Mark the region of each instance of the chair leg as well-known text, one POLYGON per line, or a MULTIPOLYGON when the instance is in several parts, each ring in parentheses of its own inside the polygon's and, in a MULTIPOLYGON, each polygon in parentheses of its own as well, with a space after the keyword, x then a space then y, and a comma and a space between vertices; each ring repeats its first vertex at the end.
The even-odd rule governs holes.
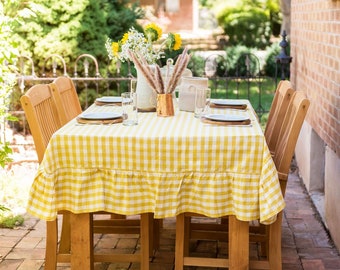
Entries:
POLYGON ((160 231, 162 227, 162 219, 154 219, 153 222, 153 231, 151 231, 151 234, 153 234, 153 251, 155 251, 159 249, 160 243, 160 231))
POLYGON ((184 262, 184 252, 185 238, 184 240, 185 234, 185 216, 183 213, 176 216, 176 234, 175 263, 175 270, 183 270, 184 262))
POLYGON ((260 244, 260 254, 263 258, 264 257, 268 258, 269 242, 268 243, 269 235, 269 227, 267 226, 265 226, 265 235, 267 236, 266 239, 268 241, 262 242, 260 244))
POLYGON ((70 218, 70 213, 66 212, 64 214, 63 212, 62 226, 60 239, 59 248, 59 253, 66 254, 64 253, 69 254, 70 252, 71 245, 70 241, 71 237, 70 218))
POLYGON ((184 248, 184 257, 185 257, 189 256, 190 250, 190 245, 191 233, 190 235, 191 229, 191 216, 187 216, 184 214, 184 248))
POLYGON ((153 222, 152 223, 153 214, 147 213, 143 213, 145 214, 141 214, 140 228, 141 236, 141 260, 140 262, 141 270, 149 270, 150 247, 150 227, 153 222))
POLYGON ((47 221, 46 224, 46 240, 45 261, 45 270, 55 270, 57 266, 57 259, 58 239, 58 220, 56 219, 53 221, 47 221))
POLYGON ((281 234, 282 227, 281 229, 282 221, 282 210, 277 216, 277 220, 273 223, 269 225, 269 244, 268 257, 270 268, 270 269, 281 270, 282 268, 282 263, 281 242, 282 232, 281 234))

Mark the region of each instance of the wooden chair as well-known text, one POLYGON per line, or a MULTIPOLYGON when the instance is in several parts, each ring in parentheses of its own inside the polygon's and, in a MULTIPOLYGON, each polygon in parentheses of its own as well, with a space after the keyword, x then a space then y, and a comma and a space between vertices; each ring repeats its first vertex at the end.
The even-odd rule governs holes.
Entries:
POLYGON ((310 104, 310 101, 306 97, 304 93, 300 91, 296 91, 293 95, 292 100, 290 103, 282 125, 279 134, 277 147, 277 152, 273 157, 274 162, 279 173, 281 188, 284 196, 286 187, 289 170, 295 149, 295 148, 299 134, 310 104))
MULTIPOLYGON (((283 80, 279 82, 277 87, 269 113, 267 122, 264 134, 265 134, 265 138, 272 156, 275 154, 277 144, 279 135, 288 106, 295 91, 288 80, 283 80)), ((190 236, 194 239, 205 239, 218 240, 223 233, 227 237, 228 229, 228 221, 226 217, 221 218, 222 227, 218 224, 214 224, 194 223, 190 226, 191 230, 190 236)), ((251 227, 250 230, 258 234, 260 229, 256 227, 251 227)), ((262 227, 260 230, 264 230, 262 227)))
POLYGON ((272 155, 274 155, 275 152, 279 134, 289 103, 294 92, 292 88, 291 84, 288 80, 284 80, 279 83, 275 93, 269 113, 267 123, 264 132, 267 144, 272 155))
MULTIPOLYGON (((304 93, 300 91, 295 91, 290 102, 288 107, 278 135, 276 150, 273 159, 277 170, 283 197, 285 194, 289 171, 299 134, 310 104, 304 93)), ((278 214, 277 219, 273 224, 265 225, 260 224, 257 226, 258 230, 258 234, 253 229, 253 235, 261 244, 261 248, 264 248, 265 254, 267 259, 264 261, 254 262, 254 267, 259 265, 263 266, 254 269, 282 269, 281 246, 281 234, 282 212, 278 214)), ((261 255, 265 255, 263 251, 261 255)))
MULTIPOLYGON (((28 123, 32 134, 39 163, 43 160, 44 153, 51 137, 62 125, 61 117, 65 117, 65 115, 60 116, 57 107, 62 105, 60 104, 56 105, 56 101, 53 96, 51 87, 47 84, 39 84, 31 87, 20 99, 23 110, 24 109, 26 117, 28 123)), ((45 258, 49 258, 46 261, 46 269, 55 269, 49 265, 49 262, 57 261, 56 260, 58 238, 57 227, 57 220, 53 221, 48 221, 47 226, 46 249, 45 258)), ((63 215, 63 222, 59 248, 59 253, 69 253, 70 225, 69 227, 70 221, 68 213, 64 212, 63 215)))
MULTIPOLYGON (((305 96, 303 92, 295 92, 295 90, 287 108, 285 116, 279 129, 276 150, 273 159, 277 169, 282 192, 284 196, 288 178, 289 170, 296 144, 301 128, 309 107, 310 102, 305 96)), ((228 241, 228 225, 225 221, 220 224, 193 224, 191 221, 192 214, 186 213, 180 217, 181 225, 176 224, 176 237, 181 236, 183 239, 176 239, 176 248, 181 251, 176 253, 176 270, 182 270, 184 265, 214 267, 227 267, 228 263, 227 259, 215 258, 196 258, 190 257, 189 250, 189 239, 211 239, 228 241)), ((249 234, 250 242, 260 242, 265 251, 265 258, 260 260, 250 260, 250 269, 273 269, 278 270, 282 269, 281 246, 281 237, 282 211, 277 216, 277 220, 272 224, 268 225, 264 225, 257 223, 257 225, 250 224, 249 229, 249 234)))
MULTIPOLYGON (((61 116, 61 120, 63 124, 65 124, 77 116, 82 113, 82 109, 75 86, 71 78, 63 76, 59 76, 50 84, 52 91, 52 93, 56 101, 58 111, 61 116)), ((138 234, 140 229, 140 220, 136 220, 131 219, 127 220, 125 215, 122 215, 110 213, 105 213, 103 212, 99 214, 109 214, 111 217, 111 219, 95 219, 93 225, 94 223, 94 233, 98 233, 125 234, 138 234)), ((154 220, 154 227, 157 233, 155 234, 153 247, 156 249, 159 247, 159 234, 160 220, 154 220)))
POLYGON ((83 112, 81 106, 76 89, 73 82, 71 78, 62 76, 56 78, 50 85, 52 89, 52 93, 57 101, 62 104, 62 108, 57 109, 62 109, 63 112, 58 111, 61 115, 65 115, 65 119, 61 119, 64 124, 71 120, 83 112))
MULTIPOLYGON (((20 100, 26 116, 34 141, 39 163, 42 161, 45 150, 52 135, 65 123, 66 115, 64 112, 61 98, 58 89, 49 84, 39 84, 32 87, 22 96, 20 100)), ((148 222, 144 222, 148 228, 142 228, 140 220, 119 219, 120 215, 115 216, 116 219, 94 219, 92 223, 91 233, 110 234, 140 234, 142 229, 148 231, 148 242, 142 244, 141 249, 148 249, 147 254, 152 254, 153 249, 158 247, 159 239, 159 228, 155 227, 156 234, 153 233, 154 225, 158 227, 158 222, 153 220, 153 214, 148 214, 148 222), (152 245, 148 244, 151 240, 152 245)), ((70 262, 70 252, 71 220, 69 212, 65 211, 57 212, 63 215, 62 224, 62 229, 58 250, 58 220, 51 221, 47 221, 46 234, 45 269, 56 269, 58 262, 70 262)), ((140 254, 94 254, 94 260, 101 262, 115 261, 130 262, 141 262, 141 257, 144 252, 140 254)), ((109 214, 105 212, 93 214, 109 214)))

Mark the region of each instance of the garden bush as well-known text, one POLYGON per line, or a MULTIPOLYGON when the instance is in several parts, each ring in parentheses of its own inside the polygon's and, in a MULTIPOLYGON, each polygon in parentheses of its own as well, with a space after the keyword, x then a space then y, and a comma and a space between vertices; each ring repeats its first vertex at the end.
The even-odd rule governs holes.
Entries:
POLYGON ((263 49, 269 45, 272 32, 272 25, 270 11, 266 8, 265 4, 260 1, 254 1, 242 0, 236 6, 227 5, 217 14, 217 18, 220 25, 229 38, 228 42, 231 46, 240 44, 249 47, 254 47, 263 49))
POLYGON ((248 46, 241 45, 237 45, 235 46, 227 47, 226 49, 227 71, 227 75, 230 76, 245 76, 247 72, 255 76, 258 75, 261 70, 260 64, 254 54, 256 51, 256 49, 247 47, 248 46), (248 55, 250 60, 249 70, 247 70, 245 56, 248 55))
MULTIPOLYGON (((267 52, 266 56, 265 61, 264 71, 267 76, 280 78, 281 74, 281 67, 279 63, 277 65, 277 58, 281 52, 281 48, 278 43, 274 43, 269 47, 267 48, 267 52)), ((289 77, 290 69, 288 64, 286 71, 285 69, 285 74, 288 79, 289 77)), ((287 55, 290 55, 289 48, 288 46, 287 55)))
POLYGON ((76 56, 86 53, 95 56, 100 64, 101 73, 105 73, 105 64, 108 58, 105 43, 107 37, 113 37, 119 40, 127 30, 132 26, 138 28, 137 19, 141 18, 143 14, 137 3, 131 4, 126 0, 105 0, 101 1, 91 0, 85 0, 71 1, 63 0, 59 1, 49 0, 32 0, 36 5, 36 17, 32 19, 26 20, 25 24, 17 28, 16 33, 17 39, 20 43, 20 49, 21 53, 33 58, 35 62, 35 66, 41 68, 44 64, 44 59, 52 54, 60 54, 65 60, 67 65, 75 61, 76 56))

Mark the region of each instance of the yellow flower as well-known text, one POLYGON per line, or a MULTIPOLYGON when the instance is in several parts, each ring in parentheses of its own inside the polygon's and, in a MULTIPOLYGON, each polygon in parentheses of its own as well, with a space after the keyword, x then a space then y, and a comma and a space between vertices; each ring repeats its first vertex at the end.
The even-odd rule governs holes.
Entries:
POLYGON ((124 34, 121 40, 121 43, 124 44, 125 44, 129 37, 129 32, 128 32, 124 34))
POLYGON ((173 47, 173 50, 179 50, 181 48, 182 42, 180 34, 174 34, 175 43, 173 47))
POLYGON ((114 56, 118 56, 119 55, 120 47, 118 42, 112 42, 111 46, 112 52, 114 56))
POLYGON ((162 30, 159 26, 154 23, 149 23, 151 24, 146 25, 144 30, 146 35, 149 39, 152 42, 157 41, 162 35, 162 30))
POLYGON ((178 34, 169 33, 166 42, 167 46, 170 51, 173 50, 179 50, 181 47, 182 43, 181 36, 178 34))

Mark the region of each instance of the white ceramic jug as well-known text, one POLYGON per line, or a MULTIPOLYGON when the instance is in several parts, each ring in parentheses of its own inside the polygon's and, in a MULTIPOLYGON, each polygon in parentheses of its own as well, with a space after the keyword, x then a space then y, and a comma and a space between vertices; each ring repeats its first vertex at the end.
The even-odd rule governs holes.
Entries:
POLYGON ((180 110, 185 111, 194 112, 195 106, 195 95, 196 89, 203 89, 208 88, 208 78, 202 77, 182 77, 181 83, 179 87, 178 105, 180 110))

